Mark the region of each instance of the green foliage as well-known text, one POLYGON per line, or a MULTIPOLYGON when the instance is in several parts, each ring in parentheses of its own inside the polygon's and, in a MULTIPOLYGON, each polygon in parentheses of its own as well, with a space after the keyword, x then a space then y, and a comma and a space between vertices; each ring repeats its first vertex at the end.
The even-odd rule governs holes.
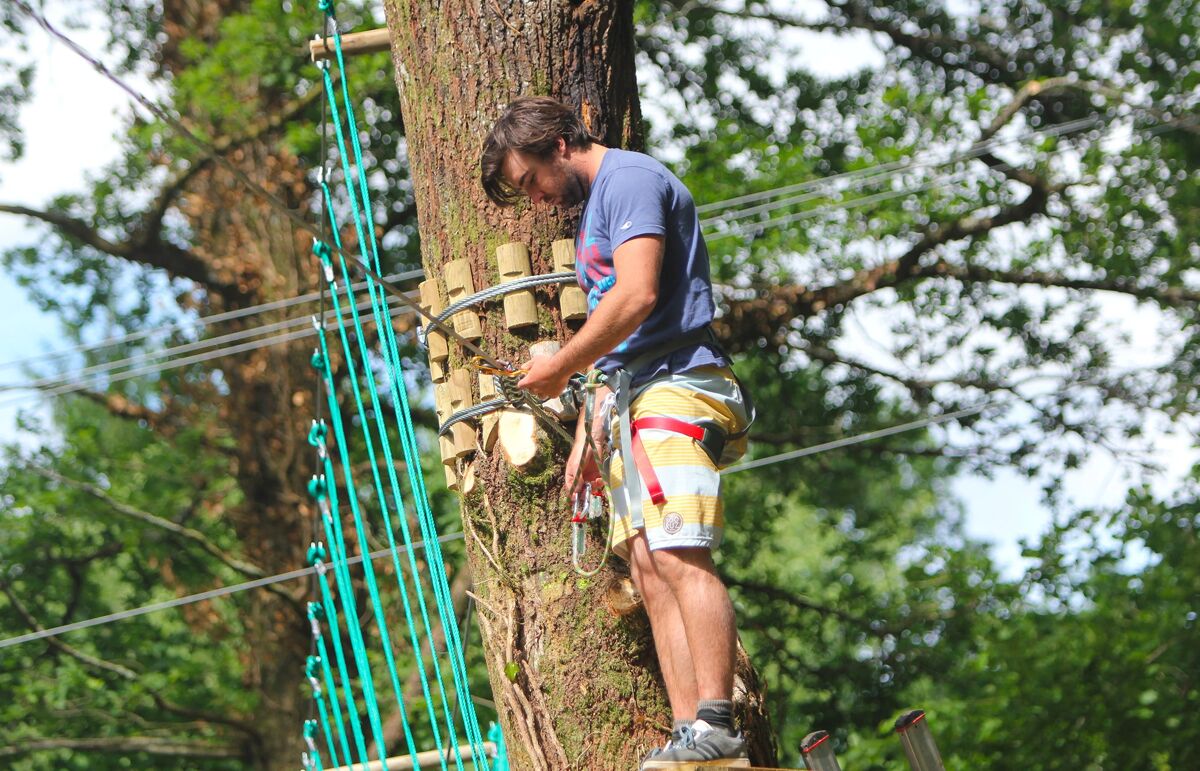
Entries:
MULTIPOLYGON (((218 548, 236 555, 237 543, 221 520, 221 508, 237 504, 239 494, 215 457, 202 450, 204 441, 200 431, 184 432, 168 443, 147 429, 114 417, 89 401, 66 401, 56 416, 59 440, 28 452, 6 451, 0 500, 0 634, 6 638, 32 631, 161 601, 243 579, 188 541, 138 520, 74 486, 47 478, 39 469, 101 488, 106 496, 199 532, 218 548)), ((198 721, 205 715, 247 715, 259 701, 256 692, 239 686, 245 655, 239 640, 244 632, 237 599, 168 611, 63 635, 57 644, 33 642, 4 650, 0 686, 9 697, 0 706, 0 718, 6 727, 5 745, 19 745, 25 740, 118 737, 129 734, 163 735, 183 729, 194 739, 229 740, 229 727, 198 721)), ((60 750, 12 758, 10 768, 23 770, 74 768, 103 769, 128 767, 122 757, 60 750)), ((194 769, 235 768, 227 762, 197 760, 194 769)), ((155 761, 143 755, 138 764, 149 768, 155 761)))
MULTIPOLYGON (((729 206, 709 210, 714 278, 725 287, 724 310, 779 302, 778 287, 861 289, 830 305, 797 308, 758 337, 735 341, 763 416, 750 454, 762 457, 1013 394, 1021 407, 962 421, 944 442, 940 430, 919 431, 726 478, 729 530, 720 566, 733 587, 744 642, 765 676, 785 758, 795 763, 798 739, 817 726, 832 730, 846 768, 891 769, 902 763, 891 722, 906 707, 924 707, 950 768, 1195 768, 1197 699, 1197 479, 1165 496, 1138 486, 1120 508, 1072 513, 1058 494, 1059 478, 1101 445, 1138 447, 1150 414, 1194 425, 1200 352, 1195 316, 1200 144, 1193 123, 1200 76, 1200 10, 1194 0, 1150 3, 983 1, 966 14, 959 3, 855 0, 794 9, 785 3, 638 2, 639 75, 654 107, 649 146, 672 161, 702 205, 837 175, 839 182, 795 190, 792 203, 735 217, 729 206), (1043 481, 1061 522, 1028 550, 1025 577, 1003 580, 982 546, 965 538, 948 483, 956 473, 1006 466, 1043 481), (1133 296, 1164 330, 1156 367, 1128 370, 1111 295, 1133 296), (1008 117, 993 159, 961 156, 1031 83, 1051 84, 1008 117), (911 280, 882 269, 931 238, 1010 213, 1013 224, 947 240, 914 256, 911 280), (831 73, 804 53, 816 34, 871 55, 831 73), (1016 168, 1051 190, 1040 204, 1016 168), (1089 116, 1095 124, 1052 135, 1089 116)), ((157 380, 110 384, 109 393, 152 407, 170 399, 194 409, 185 428, 166 433, 114 417, 87 400, 63 402, 36 449, 8 451, 0 478, 0 579, 44 626, 86 618, 240 579, 192 544, 115 512, 112 504, 34 472, 41 467, 99 487, 113 499, 193 528, 231 555, 241 547, 219 512, 242 503, 222 433, 203 430, 220 414, 221 378, 199 366, 157 380)), ((135 733, 241 742, 236 728, 161 710, 155 695, 187 710, 247 716, 264 707, 247 677, 241 601, 234 597, 187 612, 168 611, 64 636, 74 651, 130 669, 134 680, 42 642, 6 649, 0 663, 0 718, 10 743, 36 737, 116 737, 135 733)), ((313 170, 329 160, 314 128, 322 119, 319 73, 300 52, 319 24, 314 4, 236 1, 213 27, 166 31, 161 4, 104 0, 112 52, 123 71, 149 73, 165 104, 209 141, 232 140, 287 112, 262 141, 313 170)), ((190 310, 222 306, 201 283, 105 253, 70 231, 51 230, 40 244, 8 250, 3 264, 41 306, 63 318, 69 339, 140 329, 190 310), (182 305, 163 312, 150 300, 171 293, 182 305)), ((147 195, 204 158, 157 121, 131 120, 120 157, 79 192, 46 204, 115 243, 137 242, 146 223, 147 195)), ((389 269, 416 264, 417 241, 398 100, 386 54, 354 59, 346 74, 362 101, 363 145, 389 269)), ((233 768, 232 763, 60 751, 18 756, 14 768, 233 768)), ((0 61, 0 141, 19 154, 16 113, 31 73, 11 60, 0 61)), ((454 504, 433 451, 424 468, 442 528, 456 527, 454 504)), ((176 208, 152 236, 180 248, 206 248, 176 208)), ((22 634, 30 627, 9 596, 0 596, 0 635, 22 634)), ((342 29, 378 26, 367 5, 340 4, 342 29)), ((113 358, 192 338, 182 334, 124 346, 113 358)), ((479 647, 467 644, 475 683, 485 682, 479 647)), ((0 17, 6 37, 23 30, 7 5, 0 17)), ((447 560, 461 562, 462 544, 446 545, 447 560)))

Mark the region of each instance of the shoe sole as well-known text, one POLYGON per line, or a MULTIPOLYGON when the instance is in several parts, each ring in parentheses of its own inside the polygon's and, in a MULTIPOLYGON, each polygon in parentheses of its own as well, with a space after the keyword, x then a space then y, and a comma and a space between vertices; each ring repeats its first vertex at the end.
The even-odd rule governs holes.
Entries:
POLYGON ((683 769, 706 768, 752 768, 749 760, 745 758, 732 758, 728 759, 706 760, 693 760, 677 761, 673 760, 657 761, 648 761, 641 767, 645 771, 652 771, 656 769, 683 769))

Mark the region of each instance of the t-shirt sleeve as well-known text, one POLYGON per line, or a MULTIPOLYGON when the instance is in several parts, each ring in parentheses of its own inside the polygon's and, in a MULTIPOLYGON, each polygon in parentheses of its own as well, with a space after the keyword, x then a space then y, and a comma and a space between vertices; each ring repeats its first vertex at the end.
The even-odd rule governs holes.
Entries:
POLYGON ((670 191, 666 179, 650 170, 634 167, 626 167, 618 171, 610 178, 605 199, 605 219, 609 229, 609 240, 613 252, 631 238, 648 235, 666 235, 666 213, 668 208, 670 191))

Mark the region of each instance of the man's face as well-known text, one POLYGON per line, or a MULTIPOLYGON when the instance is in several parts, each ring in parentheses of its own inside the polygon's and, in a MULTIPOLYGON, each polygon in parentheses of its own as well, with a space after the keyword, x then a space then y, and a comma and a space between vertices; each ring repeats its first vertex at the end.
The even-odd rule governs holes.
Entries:
POLYGON ((549 157, 544 159, 515 150, 510 152, 502 165, 502 174, 509 184, 529 197, 533 203, 565 208, 573 207, 583 200, 588 189, 582 174, 575 170, 569 162, 570 149, 561 146, 549 157))

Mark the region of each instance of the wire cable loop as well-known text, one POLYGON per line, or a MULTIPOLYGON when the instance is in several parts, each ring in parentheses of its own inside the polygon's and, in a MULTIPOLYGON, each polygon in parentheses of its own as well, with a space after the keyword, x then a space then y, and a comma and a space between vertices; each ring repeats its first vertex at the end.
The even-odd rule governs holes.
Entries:
POLYGON ((576 282, 578 278, 575 272, 558 272, 520 278, 486 288, 452 304, 432 319, 423 329, 423 335, 427 336, 435 327, 445 328, 447 320, 459 312, 483 303, 515 292, 549 285, 576 282))

